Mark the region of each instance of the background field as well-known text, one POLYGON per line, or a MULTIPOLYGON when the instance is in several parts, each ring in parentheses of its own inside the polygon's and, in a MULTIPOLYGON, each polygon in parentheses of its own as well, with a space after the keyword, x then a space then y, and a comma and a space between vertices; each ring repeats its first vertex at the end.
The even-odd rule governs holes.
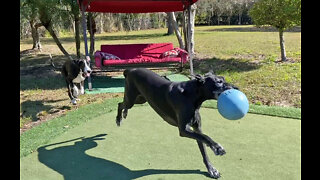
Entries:
MULTIPOLYGON (((217 74, 225 76, 226 80, 240 87, 252 104, 259 105, 277 106, 299 108, 301 107, 301 35, 300 28, 296 28, 284 34, 286 45, 287 55, 290 61, 285 63, 279 63, 280 51, 278 39, 278 33, 273 29, 263 29, 252 26, 204 26, 195 28, 195 44, 196 58, 194 62, 194 68, 197 73, 204 73, 212 68, 217 74)), ((61 65, 66 59, 58 49, 52 38, 42 38, 43 51, 42 52, 21 57, 20 62, 20 97, 21 111, 20 126, 22 130, 27 129, 40 122, 48 120, 74 110, 83 105, 90 103, 101 103, 103 99, 121 96, 123 94, 107 94, 85 95, 81 97, 81 100, 77 106, 70 106, 66 91, 65 83, 59 72, 53 71, 48 62, 48 53, 52 54, 57 65, 61 65)), ((175 36, 165 36, 167 29, 158 29, 156 30, 149 30, 98 34, 96 37, 96 49, 99 49, 101 44, 146 43, 169 42, 173 42, 175 46, 179 46, 175 36)), ((64 47, 71 54, 75 53, 74 37, 70 36, 60 37, 64 47)), ((20 41, 20 50, 30 49, 33 42, 29 39, 20 41)), ((188 65, 182 73, 189 74, 188 65)), ((81 47, 82 53, 84 48, 82 42, 81 47)))

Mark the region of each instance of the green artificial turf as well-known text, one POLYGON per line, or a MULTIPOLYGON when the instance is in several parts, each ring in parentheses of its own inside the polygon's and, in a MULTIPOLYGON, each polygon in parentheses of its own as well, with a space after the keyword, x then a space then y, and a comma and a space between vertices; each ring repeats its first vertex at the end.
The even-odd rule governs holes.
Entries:
POLYGON ((103 76, 96 76, 92 78, 92 89, 90 92, 88 89, 88 85, 87 80, 86 78, 85 85, 85 92, 88 94, 108 93, 113 93, 124 92, 124 77, 122 76, 115 77, 103 76))
MULTIPOLYGON (((115 93, 124 92, 124 84, 125 84, 123 75, 114 77, 104 76, 96 76, 92 78, 92 90, 90 91, 88 90, 87 81, 87 79, 85 83, 85 90, 87 94, 107 93, 115 93)), ((190 79, 186 76, 181 74, 170 74, 165 76, 170 79, 172 81, 186 81, 190 79)))
MULTIPOLYGON (((98 105, 100 112, 95 115, 86 115, 90 120, 80 124, 75 127, 63 132, 58 136, 52 137, 46 144, 27 156, 20 159, 20 179, 33 180, 39 179, 56 180, 63 179, 67 180, 74 179, 80 180, 85 179, 112 179, 122 180, 137 179, 172 180, 177 179, 192 180, 211 179, 206 176, 206 170, 196 142, 190 139, 180 137, 177 128, 169 125, 165 122, 148 106, 136 106, 129 110, 127 119, 123 121, 121 127, 117 127, 115 121, 116 111, 110 111, 109 106, 104 113, 103 108, 98 105)), ((215 156, 211 150, 207 148, 208 154, 213 164, 221 173, 221 179, 232 180, 244 179, 248 180, 275 179, 301 179, 301 121, 287 118, 283 118, 252 114, 247 114, 243 119, 236 121, 231 121, 223 119, 216 109, 201 108, 200 113, 202 118, 203 132, 219 143, 225 148, 227 153, 223 156, 215 156)), ((93 106, 89 106, 85 111, 92 111, 93 106)), ((70 113, 66 116, 75 116, 76 113, 70 113)), ((57 118, 51 122, 57 124, 57 118)))
POLYGON ((49 142, 51 140, 61 134, 88 121, 89 121, 93 118, 102 114, 108 113, 112 111, 116 111, 117 106, 115 105, 123 99, 120 98, 107 99, 104 103, 95 103, 84 106, 78 109, 68 113, 67 114, 51 120, 40 124, 40 125, 36 126, 20 135, 20 158, 25 156, 33 152, 37 148, 42 145, 49 142))

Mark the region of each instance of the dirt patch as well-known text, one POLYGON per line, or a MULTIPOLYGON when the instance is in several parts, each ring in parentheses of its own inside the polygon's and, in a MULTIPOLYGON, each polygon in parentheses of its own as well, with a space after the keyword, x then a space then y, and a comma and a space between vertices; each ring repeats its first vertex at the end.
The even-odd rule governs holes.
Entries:
POLYGON ((27 96, 22 93, 21 95, 20 106, 22 106, 26 103, 32 104, 34 105, 30 105, 30 110, 27 109, 20 112, 20 122, 22 118, 28 118, 31 120, 24 123, 20 128, 20 134, 42 123, 57 117, 64 115, 69 112, 77 109, 82 106, 89 104, 96 103, 102 103, 104 100, 116 97, 123 96, 123 93, 115 93, 88 95, 84 95, 80 96, 80 100, 76 106, 71 104, 66 91, 52 92, 55 90, 46 90, 40 94, 36 93, 32 95, 27 96), (53 97, 52 94, 56 94, 53 97))

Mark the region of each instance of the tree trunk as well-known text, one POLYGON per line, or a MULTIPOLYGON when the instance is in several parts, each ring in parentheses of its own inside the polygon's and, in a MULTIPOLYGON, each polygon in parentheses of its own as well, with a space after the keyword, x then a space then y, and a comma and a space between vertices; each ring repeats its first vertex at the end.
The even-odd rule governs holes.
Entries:
POLYGON ((52 37, 59 48, 63 54, 71 60, 72 60, 72 58, 64 48, 61 43, 60 40, 59 40, 51 26, 50 24, 49 26, 45 26, 45 27, 49 32, 52 37))
POLYGON ((58 47, 65 56, 72 60, 72 58, 64 48, 60 42, 54 31, 52 27, 52 24, 50 14, 48 14, 45 8, 40 8, 39 11, 39 18, 42 25, 46 28, 54 40, 58 47))
POLYGON ((77 58, 80 58, 81 55, 80 50, 80 42, 81 44, 80 35, 80 18, 79 14, 74 14, 74 18, 75 30, 75 34, 76 48, 76 52, 77 58))
POLYGON ((89 54, 92 58, 93 54, 93 53, 95 49, 94 44, 95 46, 95 34, 97 30, 95 21, 91 12, 89 12, 88 15, 88 19, 87 24, 88 22, 88 28, 90 36, 90 43, 89 54))
POLYGON ((173 17, 172 15, 169 11, 167 14, 167 24, 168 28, 167 35, 172 35, 174 33, 173 24, 173 19, 172 21, 173 17))
POLYGON ((100 33, 100 34, 104 32, 103 25, 103 15, 102 12, 99 16, 99 26, 98 33, 100 33))
POLYGON ((168 16, 171 16, 171 23, 173 27, 177 38, 179 43, 179 47, 182 49, 184 49, 184 46, 180 31, 179 30, 179 29, 175 16, 174 12, 170 12, 169 11, 168 16))
POLYGON ((80 46, 81 42, 80 37, 80 12, 79 7, 76 2, 76 1, 73 0, 71 6, 71 13, 73 17, 74 30, 75 36, 76 50, 76 54, 77 58, 80 58, 81 55, 80 50, 80 46))
POLYGON ((37 49, 41 51, 42 46, 41 45, 39 35, 38 29, 41 25, 41 23, 35 23, 35 21, 34 20, 30 20, 30 24, 32 37, 33 41, 33 45, 32 49, 37 49))
POLYGON ((281 61, 287 61, 285 47, 285 43, 283 35, 283 30, 279 30, 280 43, 281 53, 281 61))
POLYGON ((238 25, 242 25, 241 24, 242 13, 237 14, 239 15, 238 21, 238 25))

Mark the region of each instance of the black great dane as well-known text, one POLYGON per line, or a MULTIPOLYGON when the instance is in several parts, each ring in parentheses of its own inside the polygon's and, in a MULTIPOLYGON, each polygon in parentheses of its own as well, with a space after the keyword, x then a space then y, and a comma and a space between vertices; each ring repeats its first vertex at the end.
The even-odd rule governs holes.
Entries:
POLYGON ((180 136, 184 137, 191 138, 197 141, 205 165, 208 171, 210 177, 218 179, 220 175, 216 168, 211 164, 208 158, 204 144, 210 147, 216 155, 223 155, 226 153, 223 147, 206 135, 202 133, 201 126, 201 118, 199 112, 200 107, 203 102, 210 99, 217 99, 222 92, 228 89, 238 89, 236 86, 226 83, 224 78, 221 76, 217 76, 210 72, 203 76, 199 75, 194 76, 194 79, 183 82, 172 82, 165 78, 160 76, 149 70, 141 68, 137 68, 124 71, 125 81, 125 88, 124 101, 118 104, 118 110, 116 120, 117 125, 120 126, 122 118, 126 118, 129 109, 133 107, 134 104, 142 104, 146 102, 167 122, 171 125, 178 127, 180 136))

